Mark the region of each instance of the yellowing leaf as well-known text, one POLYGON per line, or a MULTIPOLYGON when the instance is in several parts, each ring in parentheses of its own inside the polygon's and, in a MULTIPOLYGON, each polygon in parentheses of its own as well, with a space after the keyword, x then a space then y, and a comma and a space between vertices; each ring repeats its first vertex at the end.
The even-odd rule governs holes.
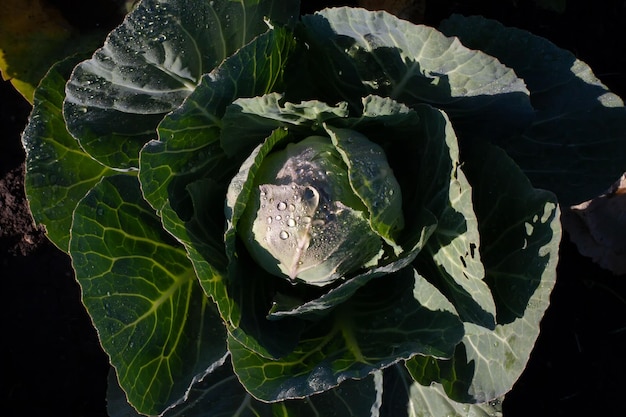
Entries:
POLYGON ((3 79, 10 80, 15 87, 28 101, 32 103, 35 88, 50 66, 59 59, 63 57, 62 53, 66 42, 72 35, 73 31, 72 27, 56 9, 46 4, 45 0, 3 0, 0 10, 0 69, 3 79))

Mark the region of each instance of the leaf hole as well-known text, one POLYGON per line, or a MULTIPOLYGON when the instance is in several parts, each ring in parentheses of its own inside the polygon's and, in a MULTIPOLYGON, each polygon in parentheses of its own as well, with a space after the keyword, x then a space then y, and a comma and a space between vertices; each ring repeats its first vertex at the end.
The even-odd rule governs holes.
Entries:
POLYGON ((477 247, 478 246, 474 243, 470 243, 470 256, 473 258, 475 258, 475 251, 477 247))

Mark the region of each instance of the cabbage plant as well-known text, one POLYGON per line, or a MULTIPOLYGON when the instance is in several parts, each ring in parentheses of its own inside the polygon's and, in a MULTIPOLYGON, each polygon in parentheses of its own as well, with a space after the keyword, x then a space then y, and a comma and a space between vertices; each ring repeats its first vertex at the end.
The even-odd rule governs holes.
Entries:
POLYGON ((554 282, 560 237, 559 208, 585 199, 604 189, 623 169, 625 118, 623 103, 595 78, 587 66, 546 40, 483 18, 452 16, 437 29, 403 21, 387 13, 336 7, 300 17, 298 0, 142 0, 91 57, 70 57, 52 67, 36 91, 34 109, 22 138, 27 155, 26 190, 35 220, 45 225, 50 240, 70 256, 83 301, 111 363, 109 415, 220 416, 412 416, 495 415, 528 361, 554 282))

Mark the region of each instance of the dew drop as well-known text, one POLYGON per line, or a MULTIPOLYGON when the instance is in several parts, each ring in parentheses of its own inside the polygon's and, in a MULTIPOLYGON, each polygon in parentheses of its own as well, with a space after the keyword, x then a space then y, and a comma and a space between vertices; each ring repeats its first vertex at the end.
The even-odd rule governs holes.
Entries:
POLYGON ((286 209, 287 208, 287 204, 284 202, 282 201, 277 204, 277 209, 280 211, 282 211, 286 209))
POLYGON ((267 223, 270 224, 272 223, 273 219, 270 215, 268 218, 267 216, 267 223))
POLYGON ((279 235, 280 239, 285 240, 289 238, 289 234, 288 232, 283 230, 284 231, 281 231, 279 235))
POLYGON ((290 218, 289 220, 288 218, 287 225, 291 227, 295 227, 296 225, 296 221, 292 218, 290 218))

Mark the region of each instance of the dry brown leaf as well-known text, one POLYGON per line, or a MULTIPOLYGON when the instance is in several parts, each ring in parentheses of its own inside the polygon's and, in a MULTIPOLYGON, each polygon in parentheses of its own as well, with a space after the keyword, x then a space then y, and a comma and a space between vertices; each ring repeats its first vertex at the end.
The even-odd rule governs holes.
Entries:
POLYGON ((617 182, 603 194, 595 198, 565 210, 562 217, 564 227, 568 232, 572 241, 576 244, 580 253, 591 258, 602 267, 611 271, 617 275, 626 274, 626 174, 625 172, 617 182))

